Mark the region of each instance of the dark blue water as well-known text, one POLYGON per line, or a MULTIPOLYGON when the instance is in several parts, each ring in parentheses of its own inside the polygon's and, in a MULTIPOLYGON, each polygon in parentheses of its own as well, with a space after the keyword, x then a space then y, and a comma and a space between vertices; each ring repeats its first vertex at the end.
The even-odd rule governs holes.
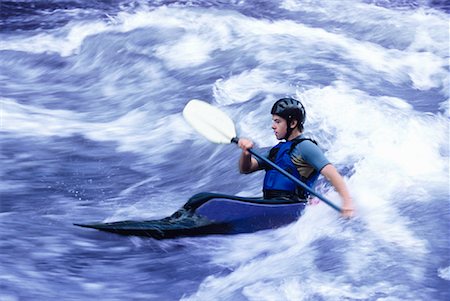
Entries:
MULTIPOLYGON (((1 107, 0 300, 341 300, 450 300, 449 85, 449 6, 447 1, 299 1, 111 1, 1 1, 0 86, 1 107), (260 148, 276 143, 270 128, 270 107, 277 98, 288 95, 301 99, 307 110, 306 130, 325 150, 328 157, 345 175, 357 208, 357 218, 347 223, 325 204, 311 205, 299 221, 284 228, 244 235, 189 238, 163 241, 120 236, 74 227, 72 223, 160 218, 173 213, 194 193, 210 191, 251 196, 260 195, 262 174, 240 175, 237 170, 238 149, 231 145, 213 145, 192 130, 180 114, 190 98, 201 98, 223 109, 235 120, 240 135, 253 138, 260 148)), ((338 204, 338 195, 322 180, 316 188, 338 204)))

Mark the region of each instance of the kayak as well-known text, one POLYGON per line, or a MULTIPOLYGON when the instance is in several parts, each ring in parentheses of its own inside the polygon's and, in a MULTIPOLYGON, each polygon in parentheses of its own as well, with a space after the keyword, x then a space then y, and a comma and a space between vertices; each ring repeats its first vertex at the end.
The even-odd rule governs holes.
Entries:
POLYGON ((229 234, 250 233, 262 230, 277 228, 296 221, 301 215, 307 203, 288 200, 279 200, 243 197, 212 193, 201 193, 195 195, 179 210, 170 216, 162 219, 145 221, 123 221, 107 223, 81 224, 74 224, 81 227, 90 228, 123 235, 145 236, 159 239, 163 239, 190 236, 198 236, 214 234, 229 234))

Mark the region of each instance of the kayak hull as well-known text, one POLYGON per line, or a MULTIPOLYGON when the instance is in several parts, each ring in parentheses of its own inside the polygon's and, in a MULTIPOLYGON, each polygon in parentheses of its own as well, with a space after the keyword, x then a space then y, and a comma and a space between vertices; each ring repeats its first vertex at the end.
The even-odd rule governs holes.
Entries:
POLYGON ((159 239, 216 234, 229 234, 250 233, 262 230, 277 228, 296 221, 301 215, 305 207, 305 203, 282 200, 266 200, 258 198, 249 198, 209 193, 203 193, 194 196, 179 210, 172 215, 163 219, 146 221, 124 221, 108 223, 84 224, 74 224, 78 226, 125 235, 145 236, 159 239))

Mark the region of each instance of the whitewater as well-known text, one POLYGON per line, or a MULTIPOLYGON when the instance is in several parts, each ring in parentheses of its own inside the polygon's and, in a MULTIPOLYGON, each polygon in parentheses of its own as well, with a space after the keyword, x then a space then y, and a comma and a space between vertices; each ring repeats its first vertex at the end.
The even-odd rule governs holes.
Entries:
MULTIPOLYGON (((1 1, 0 42, 0 176, 0 300, 227 300, 231 301, 374 300, 450 300, 450 152, 449 7, 445 1, 307 0, 262 1, 51 1, 1 1), (227 113, 234 121, 240 136, 253 139, 258 150, 278 143, 271 130, 270 106, 279 98, 288 96, 297 98, 306 106, 306 135, 315 139, 344 177, 356 205, 356 217, 345 221, 331 208, 314 198, 299 221, 281 228, 249 234, 160 240, 115 235, 76 227, 72 223, 81 223, 155 219, 170 215, 196 193, 207 191, 246 196, 261 196, 263 173, 240 175, 237 167, 240 150, 234 145, 215 145, 196 133, 183 118, 182 110, 191 98, 203 99, 227 113)), ((314 188, 338 205, 340 197, 322 177, 314 188)))

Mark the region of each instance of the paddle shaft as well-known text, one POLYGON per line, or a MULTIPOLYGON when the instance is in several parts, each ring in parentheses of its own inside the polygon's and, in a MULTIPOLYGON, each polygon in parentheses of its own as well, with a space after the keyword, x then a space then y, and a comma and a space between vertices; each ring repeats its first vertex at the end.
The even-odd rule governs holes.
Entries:
MULTIPOLYGON (((339 212, 341 212, 341 209, 326 198, 312 189, 289 173, 268 159, 262 156, 255 152, 251 149, 248 149, 249 152, 256 157, 268 164, 275 169, 291 180, 299 186, 306 190, 317 197, 323 201, 328 205, 334 209, 339 212)), ((234 138, 230 141, 237 144, 239 139, 238 138, 234 138)))

